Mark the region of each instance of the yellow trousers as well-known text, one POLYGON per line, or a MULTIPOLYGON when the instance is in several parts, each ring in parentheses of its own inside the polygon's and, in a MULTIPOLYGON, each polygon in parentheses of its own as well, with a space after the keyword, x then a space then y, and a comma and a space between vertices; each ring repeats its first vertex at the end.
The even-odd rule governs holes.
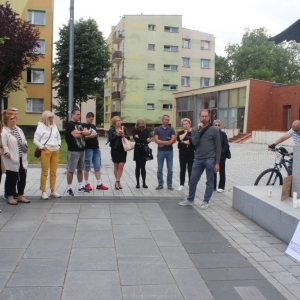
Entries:
POLYGON ((41 171, 41 175, 40 190, 42 191, 46 191, 46 185, 49 169, 50 166, 50 187, 51 191, 55 191, 56 181, 56 175, 58 166, 59 154, 59 150, 55 151, 50 151, 46 149, 42 150, 40 160, 41 158, 41 166, 42 170, 41 171))

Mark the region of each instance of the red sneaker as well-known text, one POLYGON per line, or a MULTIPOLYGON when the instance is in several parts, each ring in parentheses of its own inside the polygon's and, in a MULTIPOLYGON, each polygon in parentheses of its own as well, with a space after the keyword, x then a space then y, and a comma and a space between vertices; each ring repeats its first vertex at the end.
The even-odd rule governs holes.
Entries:
POLYGON ((86 184, 88 185, 85 185, 85 190, 88 191, 92 191, 92 186, 91 188, 90 184, 86 184))
POLYGON ((97 189, 104 190, 108 190, 108 187, 102 184, 101 185, 97 185, 97 189))

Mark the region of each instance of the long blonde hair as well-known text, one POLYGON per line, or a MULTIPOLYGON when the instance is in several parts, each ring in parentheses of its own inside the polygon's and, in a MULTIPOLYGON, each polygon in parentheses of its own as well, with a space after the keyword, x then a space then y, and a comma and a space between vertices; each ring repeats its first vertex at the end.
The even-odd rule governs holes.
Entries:
POLYGON ((54 115, 51 111, 47 111, 47 110, 43 112, 41 118, 42 123, 43 123, 48 127, 49 127, 55 124, 54 121, 53 119, 53 122, 52 124, 50 124, 49 119, 49 117, 54 117, 54 115))
POLYGON ((142 124, 145 126, 146 129, 146 124, 144 120, 142 119, 138 119, 135 125, 135 128, 138 129, 139 125, 142 124))

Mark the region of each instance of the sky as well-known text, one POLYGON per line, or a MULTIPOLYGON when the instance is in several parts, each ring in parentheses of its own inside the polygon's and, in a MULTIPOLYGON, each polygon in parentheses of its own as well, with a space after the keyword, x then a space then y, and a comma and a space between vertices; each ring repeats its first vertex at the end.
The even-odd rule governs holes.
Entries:
MULTIPOLYGON (((256 29, 262 27, 266 28, 271 36, 276 35, 288 27, 300 18, 300 0, 284 0, 280 1, 270 0, 250 0, 246 1, 240 0, 211 0, 205 1, 187 0, 183 1, 157 0, 148 1, 142 0, 110 0, 106 1, 94 0, 74 0, 74 17, 75 21, 81 18, 85 19, 92 18, 96 20, 100 30, 103 34, 104 38, 107 38, 113 25, 117 25, 122 15, 139 15, 142 13, 145 15, 182 15, 182 27, 212 34, 214 34, 216 43, 216 54, 225 56, 224 48, 228 43, 233 44, 240 43, 245 28, 256 29)), ((64 24, 68 24, 70 16, 70 0, 54 0, 54 42, 58 40, 58 36, 59 30, 64 24)))

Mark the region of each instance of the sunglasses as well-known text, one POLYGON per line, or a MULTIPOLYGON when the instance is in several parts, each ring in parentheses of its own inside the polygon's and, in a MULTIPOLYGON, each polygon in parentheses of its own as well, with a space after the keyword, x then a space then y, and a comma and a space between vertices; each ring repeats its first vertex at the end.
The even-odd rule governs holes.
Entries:
POLYGON ((145 128, 145 126, 138 126, 139 129, 141 129, 145 128))
POLYGON ((220 127, 222 125, 218 124, 213 125, 216 126, 220 127))

